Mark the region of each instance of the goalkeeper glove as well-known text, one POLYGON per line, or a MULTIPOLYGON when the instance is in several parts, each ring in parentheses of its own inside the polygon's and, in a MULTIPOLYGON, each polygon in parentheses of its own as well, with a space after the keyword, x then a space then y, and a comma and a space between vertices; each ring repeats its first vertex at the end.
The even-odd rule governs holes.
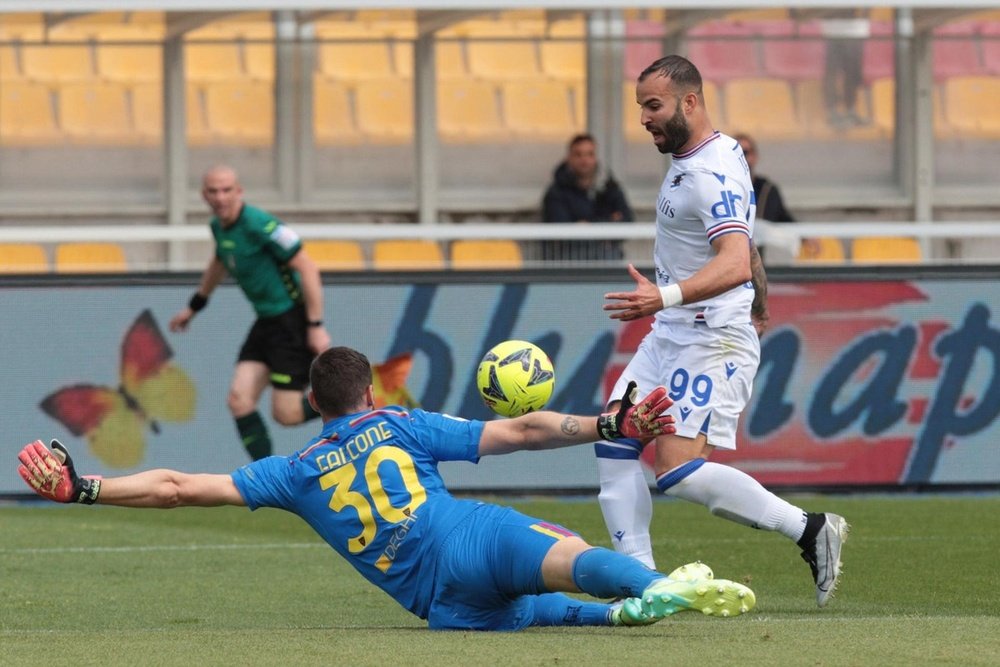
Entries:
POLYGON ((635 381, 630 381, 620 401, 620 405, 617 411, 602 414, 597 421, 597 430, 601 437, 607 440, 614 440, 622 438, 646 439, 660 435, 675 433, 674 416, 661 414, 674 403, 667 395, 666 387, 659 386, 637 404, 633 403, 637 394, 637 385, 635 381))
POLYGON ((19 462, 18 472, 24 481, 38 494, 48 499, 63 503, 76 502, 86 504, 94 504, 97 500, 100 492, 101 482, 100 478, 86 477, 82 478, 77 475, 71 458, 66 448, 57 440, 51 440, 52 451, 46 448, 39 439, 24 447, 18 455, 19 462))

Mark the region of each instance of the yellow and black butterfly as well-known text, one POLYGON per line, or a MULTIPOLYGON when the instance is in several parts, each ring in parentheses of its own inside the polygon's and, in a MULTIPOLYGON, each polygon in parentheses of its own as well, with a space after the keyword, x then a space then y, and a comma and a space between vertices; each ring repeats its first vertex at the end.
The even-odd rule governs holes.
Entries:
POLYGON ((169 361, 174 354, 162 334, 151 312, 148 308, 140 314, 125 334, 121 348, 120 383, 117 388, 88 384, 77 384, 61 388, 42 400, 40 406, 43 411, 60 422, 74 435, 86 437, 93 454, 108 466, 119 468, 133 468, 143 460, 145 445, 144 431, 147 426, 155 433, 159 433, 158 421, 187 422, 194 416, 196 392, 192 381, 182 369, 169 361))

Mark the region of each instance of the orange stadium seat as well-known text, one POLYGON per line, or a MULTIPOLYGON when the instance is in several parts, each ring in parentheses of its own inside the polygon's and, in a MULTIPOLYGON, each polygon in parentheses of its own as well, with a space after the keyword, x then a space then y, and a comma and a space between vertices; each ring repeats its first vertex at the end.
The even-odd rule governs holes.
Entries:
POLYGON ((445 265, 440 245, 436 242, 427 240, 378 240, 373 243, 373 266, 379 270, 432 270, 443 269, 445 265))
POLYGON ((1000 138, 1000 77, 976 76, 974 77, 953 77, 945 82, 943 106, 947 125, 961 136, 988 138, 1000 138))
POLYGON ((586 74, 586 26, 582 20, 566 20, 553 23, 548 33, 549 39, 540 43, 540 58, 542 73, 552 78, 570 81, 584 81, 586 74))
POLYGON ((133 84, 159 81, 162 80, 162 50, 159 44, 149 45, 111 45, 101 44, 96 47, 97 72, 100 77, 113 81, 133 84))
POLYGON ((391 42, 381 41, 320 43, 318 54, 318 67, 321 74, 327 78, 352 82, 375 79, 387 79, 396 75, 391 42))
POLYGON ((917 263, 922 261, 922 252, 918 241, 914 238, 902 237, 869 237, 854 239, 851 244, 851 258, 854 263, 917 263))
POLYGON ((496 86, 492 83, 470 79, 443 79, 437 85, 437 112, 438 130, 442 140, 459 142, 485 140, 498 138, 507 135, 502 123, 496 86))
POLYGON ((266 82, 250 81, 238 81, 213 83, 205 86, 205 107, 208 130, 213 136, 224 142, 235 142, 245 145, 266 145, 272 141, 274 126, 274 99, 272 86, 266 82))
POLYGON ((746 132, 760 137, 775 138, 794 137, 802 134, 802 129, 798 121, 789 84, 783 80, 756 78, 752 79, 735 79, 726 84, 724 95, 727 127, 731 127, 736 131, 746 132))
POLYGON ((584 119, 575 119, 575 105, 568 86, 561 82, 540 80, 523 82, 508 82, 502 85, 502 97, 503 116, 507 127, 516 134, 541 139, 557 139, 561 141, 574 132, 582 130, 584 119))
POLYGON ((119 273, 127 271, 127 263, 124 251, 120 245, 113 243, 62 243, 56 246, 55 259, 56 273, 119 273))
POLYGON ((275 45, 268 43, 247 43, 242 46, 246 74, 254 79, 268 82, 273 81, 275 66, 275 45))
POLYGON ((469 70, 472 75, 488 80, 507 81, 538 78, 541 72, 538 60, 538 45, 535 40, 528 41, 470 41, 466 44, 469 70))
POLYGON ((74 82, 93 78, 95 72, 92 64, 90 47, 79 45, 22 45, 21 52, 22 71, 26 77, 40 82, 53 83, 74 82))
POLYGON ((14 46, 8 45, 0 45, 0 81, 7 82, 22 78, 17 53, 14 46))
POLYGON ((843 262, 845 259, 845 255, 843 242, 839 238, 829 237, 822 237, 810 240, 813 242, 802 241, 797 257, 797 261, 816 262, 843 262))
POLYGON ((184 54, 187 81, 192 82, 224 82, 231 81, 244 77, 244 72, 239 45, 235 43, 203 43, 189 42, 185 45, 184 54))
POLYGON ((66 84, 58 90, 59 102, 59 115, 60 127, 73 142, 90 144, 113 143, 117 144, 139 141, 140 137, 133 129, 126 88, 122 85, 108 82, 66 84))
POLYGON ((55 109, 52 90, 46 85, 27 81, 5 81, 0 87, 0 143, 8 145, 19 144, 37 144, 54 143, 62 137, 56 122, 55 109))
POLYGON ((0 247, 0 273, 8 274, 15 273, 44 273, 50 270, 49 262, 44 249, 41 245, 32 243, 2 243, 0 247))
POLYGON ((384 80, 358 81, 355 91, 356 95, 356 120, 359 128, 367 139, 374 142, 397 143, 409 141, 413 135, 413 102, 410 86, 400 86, 400 79, 393 78, 384 80))
POLYGON ((314 105, 314 136, 319 145, 356 144, 362 140, 362 136, 355 122, 351 90, 345 84, 315 76, 314 81, 313 101, 314 105))
POLYGON ((303 244, 303 249, 314 262, 318 265, 321 270, 363 270, 365 266, 364 254, 360 244, 353 241, 327 240, 305 240, 303 244))
POLYGON ((451 268, 465 270, 488 269, 520 269, 523 265, 523 259, 520 247, 516 242, 509 240, 457 240, 452 243, 451 250, 451 268))
POLYGON ((464 43, 457 41, 438 41, 435 45, 435 62, 436 72, 439 79, 452 78, 464 78, 468 76, 468 72, 464 47, 464 43))

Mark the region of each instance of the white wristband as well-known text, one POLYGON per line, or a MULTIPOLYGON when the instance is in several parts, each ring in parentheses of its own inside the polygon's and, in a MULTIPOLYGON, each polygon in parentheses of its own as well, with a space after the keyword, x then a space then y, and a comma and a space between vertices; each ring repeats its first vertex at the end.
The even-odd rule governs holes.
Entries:
POLYGON ((683 303, 683 293, 678 283, 672 283, 658 288, 660 293, 664 309, 679 305, 683 303))

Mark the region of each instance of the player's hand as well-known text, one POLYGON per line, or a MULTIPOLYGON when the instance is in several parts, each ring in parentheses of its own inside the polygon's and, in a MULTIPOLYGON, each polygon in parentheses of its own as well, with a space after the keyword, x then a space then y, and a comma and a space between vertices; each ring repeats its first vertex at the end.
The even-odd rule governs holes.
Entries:
POLYGON ((48 499, 63 503, 75 502, 89 504, 96 502, 100 491, 101 482, 99 478, 82 478, 77 475, 73 462, 66 448, 57 440, 51 440, 52 451, 46 448, 39 439, 24 447, 18 455, 19 462, 18 473, 27 484, 38 494, 48 499))
POLYGON ((604 298, 610 302, 603 306, 604 311, 613 311, 609 318, 625 321, 630 321, 654 314, 663 308, 663 300, 657 286, 640 273, 633 265, 629 263, 628 268, 629 273, 636 283, 635 291, 629 292, 606 293, 604 298))
POLYGON ((330 336, 325 327, 319 326, 317 327, 308 327, 307 338, 307 342, 310 349, 314 354, 318 355, 330 347, 331 340, 330 336))
POLYGON ((186 330, 190 322, 193 318, 195 314, 188 306, 175 315, 169 322, 169 329, 173 332, 182 332, 186 330))
POLYGON ((672 405, 673 401, 668 397, 666 388, 662 386, 657 387, 638 403, 634 403, 637 393, 637 383, 630 380, 622 398, 617 412, 604 413, 597 419, 597 430, 601 437, 607 440, 626 438, 644 439, 675 432, 674 416, 661 414, 672 405))
POLYGON ((751 312, 751 320, 758 337, 762 337, 766 330, 769 324, 770 315, 765 308, 762 312, 751 312))

